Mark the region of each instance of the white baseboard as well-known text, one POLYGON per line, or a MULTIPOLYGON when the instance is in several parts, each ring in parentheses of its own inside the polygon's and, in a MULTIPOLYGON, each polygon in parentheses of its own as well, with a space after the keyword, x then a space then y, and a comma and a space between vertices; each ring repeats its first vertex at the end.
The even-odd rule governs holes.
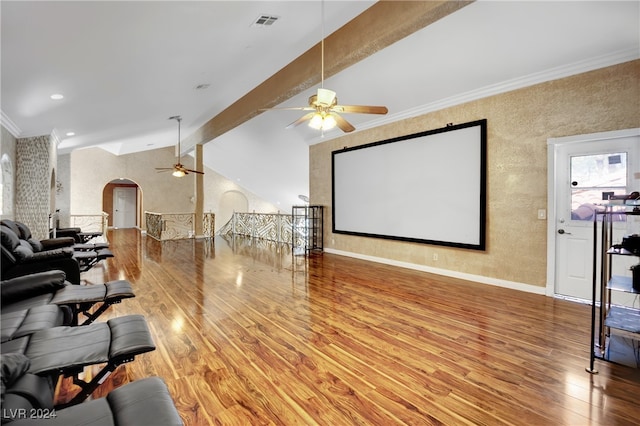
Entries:
POLYGON ((532 293, 546 295, 546 288, 542 286, 536 286, 529 284, 510 281, 489 277, 475 275, 451 270, 436 268, 424 265, 416 264, 389 259, 377 257, 327 248, 323 248, 325 252, 333 254, 356 258, 369 261, 421 271, 480 283, 532 293))

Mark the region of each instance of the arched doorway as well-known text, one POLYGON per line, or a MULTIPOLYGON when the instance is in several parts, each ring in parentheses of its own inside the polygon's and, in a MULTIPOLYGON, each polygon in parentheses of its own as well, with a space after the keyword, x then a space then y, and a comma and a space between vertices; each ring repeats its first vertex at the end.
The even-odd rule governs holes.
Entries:
POLYGON ((248 212, 248 199, 242 192, 235 190, 230 190, 222 194, 220 202, 219 212, 216 216, 216 228, 219 228, 225 225, 231 218, 234 212, 248 212))
POLYGON ((121 178, 107 183, 103 189, 103 211, 108 214, 108 227, 113 228, 141 228, 142 218, 142 191, 137 183, 129 179, 121 178))

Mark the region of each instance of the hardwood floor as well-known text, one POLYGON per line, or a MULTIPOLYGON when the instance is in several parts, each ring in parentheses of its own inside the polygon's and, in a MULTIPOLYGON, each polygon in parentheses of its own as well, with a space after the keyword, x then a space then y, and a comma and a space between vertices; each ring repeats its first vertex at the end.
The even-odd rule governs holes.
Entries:
MULTIPOLYGON (((90 282, 128 278, 132 283, 137 296, 113 307, 104 317, 141 313, 146 316, 158 349, 120 367, 102 386, 97 397, 122 383, 153 375, 163 377, 186 425, 353 425, 438 424, 589 425, 638 424, 640 417, 640 370, 598 361, 599 375, 588 374, 590 307, 581 304, 323 253, 309 258, 292 256, 287 246, 238 238, 231 242, 218 237, 213 242, 188 240, 160 243, 133 230, 116 230, 108 235, 115 257, 83 275, 90 282)), ((66 379, 58 389, 62 401, 72 386, 66 379)))

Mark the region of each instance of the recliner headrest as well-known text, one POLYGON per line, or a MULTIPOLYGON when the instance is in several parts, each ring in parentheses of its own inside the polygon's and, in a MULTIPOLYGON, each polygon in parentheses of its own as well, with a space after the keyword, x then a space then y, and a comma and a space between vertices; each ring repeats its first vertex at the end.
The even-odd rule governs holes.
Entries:
POLYGON ((7 227, 9 229, 13 232, 19 237, 17 238, 21 238, 21 231, 18 227, 15 221, 5 219, 0 222, 0 225, 7 227))
POLYGON ((4 225, 0 226, 1 239, 2 247, 5 248, 14 256, 19 260, 24 260, 29 257, 32 256, 34 251, 33 248, 27 241, 19 239, 17 235, 10 229, 4 225))
POLYGON ((19 222, 15 222, 16 227, 20 230, 19 231, 18 235, 21 239, 28 240, 32 238, 32 234, 30 230, 26 224, 19 222))
POLYGON ((20 244, 20 240, 17 234, 11 229, 4 224, 0 225, 1 241, 2 246, 6 248, 12 252, 20 244))

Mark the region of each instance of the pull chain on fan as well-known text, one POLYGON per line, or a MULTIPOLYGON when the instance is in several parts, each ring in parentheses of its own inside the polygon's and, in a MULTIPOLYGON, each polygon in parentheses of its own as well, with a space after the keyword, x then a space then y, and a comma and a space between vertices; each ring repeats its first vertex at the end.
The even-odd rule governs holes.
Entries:
POLYGON ((157 171, 160 172, 172 171, 172 175, 176 177, 183 177, 189 173, 204 174, 204 172, 188 169, 181 164, 180 131, 181 116, 173 116, 168 118, 171 120, 176 120, 178 123, 178 137, 176 149, 176 164, 173 165, 173 167, 163 168, 156 168, 157 171))
POLYGON ((384 115, 389 110, 384 106, 348 105, 339 105, 337 99, 336 92, 324 88, 324 3, 322 0, 321 17, 321 84, 316 94, 308 98, 309 106, 301 107, 269 108, 268 110, 292 110, 313 111, 306 114, 287 126, 288 129, 295 127, 305 122, 311 127, 315 129, 324 131, 329 130, 337 126, 344 132, 351 132, 355 130, 355 127, 341 116, 337 112, 344 113, 379 114, 384 115))

